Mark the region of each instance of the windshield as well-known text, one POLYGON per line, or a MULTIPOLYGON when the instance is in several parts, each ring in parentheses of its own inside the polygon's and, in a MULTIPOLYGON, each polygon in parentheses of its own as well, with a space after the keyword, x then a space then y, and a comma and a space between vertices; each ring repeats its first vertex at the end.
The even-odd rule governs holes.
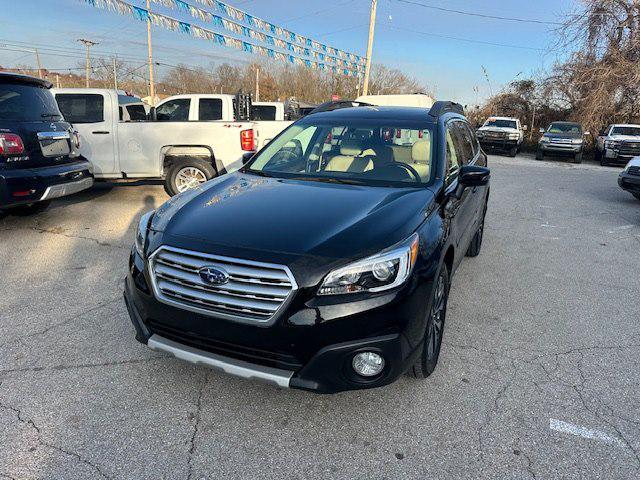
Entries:
POLYGON ((548 127, 547 133, 560 134, 566 133, 569 134, 581 134, 581 129, 580 125, 576 124, 558 123, 553 123, 548 127))
POLYGON ((385 186, 429 183, 432 170, 432 129, 426 126, 398 126, 376 123, 316 123, 310 118, 301 123, 294 124, 256 155, 245 171, 270 176, 310 180, 385 186))
POLYGON ((45 87, 35 85, 13 84, 0 84, 0 120, 25 121, 45 121, 60 120, 62 117, 52 93, 45 87))
POLYGON ((612 129, 611 135, 619 135, 636 136, 640 136, 640 127, 624 126, 617 126, 612 129))
POLYGON ((483 126, 488 127, 511 128, 517 128, 516 121, 512 120, 498 119, 488 119, 483 126))

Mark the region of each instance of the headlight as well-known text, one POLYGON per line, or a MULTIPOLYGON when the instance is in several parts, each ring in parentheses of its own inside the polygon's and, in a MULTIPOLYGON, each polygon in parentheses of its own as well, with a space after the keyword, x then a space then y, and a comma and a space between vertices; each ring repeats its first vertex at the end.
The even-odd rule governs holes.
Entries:
POLYGON ((508 136, 509 139, 511 140, 515 140, 519 139, 519 134, 515 133, 510 133, 508 136))
POLYGON ((572 144, 575 145, 581 145, 583 143, 583 139, 572 139, 572 144))
POLYGON ((543 136, 540 138, 540 142, 543 143, 547 143, 551 140, 547 137, 543 136))
POLYGON ((152 218, 155 211, 151 211, 144 214, 140 219, 137 230, 135 240, 135 247, 137 252, 143 259, 145 256, 145 247, 148 231, 150 224, 152 218))
POLYGON ((479 137, 480 137, 484 136, 485 132, 480 130, 479 130, 476 132, 476 136, 479 137))
POLYGON ((616 148, 619 146, 619 142, 618 141, 608 140, 609 141, 605 141, 605 148, 607 148, 611 149, 616 148))
POLYGON ((317 295, 334 295, 364 292, 378 292, 388 290, 403 284, 409 277, 417 259, 419 240, 417 233, 413 235, 403 242, 372 256, 331 272, 327 275, 319 290, 317 295))

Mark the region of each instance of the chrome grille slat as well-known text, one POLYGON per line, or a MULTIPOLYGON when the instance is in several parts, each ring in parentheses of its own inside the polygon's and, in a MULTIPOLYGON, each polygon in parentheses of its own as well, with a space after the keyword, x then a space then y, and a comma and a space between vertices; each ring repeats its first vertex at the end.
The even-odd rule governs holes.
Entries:
POLYGON ((163 302, 197 312, 241 322, 267 324, 276 320, 277 315, 288 302, 297 286, 295 280, 287 267, 283 266, 211 255, 169 247, 162 247, 150 256, 149 264, 154 292, 157 298, 163 302), (215 285, 203 282, 198 270, 206 266, 220 267, 229 273, 229 279, 225 284, 215 285))

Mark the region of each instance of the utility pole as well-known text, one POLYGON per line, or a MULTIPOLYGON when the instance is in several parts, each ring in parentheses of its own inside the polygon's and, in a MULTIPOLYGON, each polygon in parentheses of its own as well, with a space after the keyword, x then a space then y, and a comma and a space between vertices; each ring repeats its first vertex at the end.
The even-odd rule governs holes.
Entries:
POLYGON ((365 71, 363 90, 363 95, 368 95, 371 64, 373 45, 375 27, 377 4, 377 0, 372 0, 370 19, 369 33, 365 71))
POLYGON ((148 14, 147 23, 147 33, 148 51, 149 73, 149 82, 150 102, 151 106, 155 106, 155 93, 154 76, 153 57, 152 52, 151 33, 150 0, 146 0, 146 6, 148 14))
POLYGON ((114 88, 117 92, 118 88, 117 72, 116 63, 116 58, 114 55, 113 60, 113 66, 114 84, 114 88))
POLYGON ((91 67, 90 58, 90 47, 94 46, 99 44, 90 40, 84 39, 78 39, 78 41, 84 44, 86 49, 86 56, 85 79, 85 85, 88 89, 90 85, 90 71, 91 67))
POLYGON ((43 79, 43 72, 41 63, 38 50, 39 49, 35 48, 35 53, 38 70, 38 74, 39 78, 43 79))

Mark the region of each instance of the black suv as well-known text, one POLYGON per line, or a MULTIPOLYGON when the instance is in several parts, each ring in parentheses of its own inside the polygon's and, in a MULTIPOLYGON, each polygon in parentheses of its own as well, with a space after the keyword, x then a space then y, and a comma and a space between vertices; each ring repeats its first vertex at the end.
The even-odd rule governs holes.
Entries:
POLYGON ((13 209, 26 214, 41 210, 47 206, 51 199, 72 194, 91 187, 93 183, 92 167, 87 160, 80 156, 78 136, 63 118, 52 94, 49 90, 52 86, 49 81, 22 75, 0 73, 0 209, 13 209))
POLYGON ((386 385, 406 372, 418 378, 428 377, 435 368, 440 351, 451 277, 464 256, 476 256, 480 251, 489 190, 487 160, 458 104, 438 102, 430 109, 362 106, 333 110, 328 105, 293 124, 259 152, 238 172, 225 175, 177 196, 141 218, 130 260, 124 296, 138 339, 151 348, 247 378, 258 378, 282 386, 327 393, 386 385))

